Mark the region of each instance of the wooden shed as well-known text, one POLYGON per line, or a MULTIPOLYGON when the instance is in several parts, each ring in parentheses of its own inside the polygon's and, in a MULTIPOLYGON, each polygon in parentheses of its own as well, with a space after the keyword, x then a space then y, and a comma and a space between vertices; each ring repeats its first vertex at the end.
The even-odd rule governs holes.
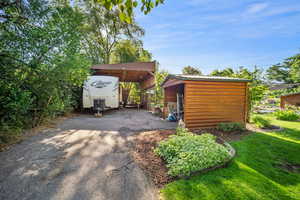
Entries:
POLYGON ((248 84, 249 80, 243 79, 224 77, 205 76, 187 75, 168 75, 162 85, 164 89, 164 115, 167 116, 169 112, 176 111, 181 119, 184 121, 187 128, 194 129, 211 127, 215 127, 218 123, 225 122, 237 122, 246 123, 248 116, 248 84))
POLYGON ((281 96, 280 99, 281 100, 280 105, 281 108, 284 109, 286 105, 287 104, 295 106, 300 106, 300 93, 293 93, 295 94, 290 94, 281 96))

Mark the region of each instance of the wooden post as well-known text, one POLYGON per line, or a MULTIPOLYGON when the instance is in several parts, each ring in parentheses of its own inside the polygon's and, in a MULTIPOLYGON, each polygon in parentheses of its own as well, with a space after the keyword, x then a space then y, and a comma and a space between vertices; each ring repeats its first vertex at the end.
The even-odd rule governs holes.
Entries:
POLYGON ((280 105, 281 109, 284 109, 285 107, 284 97, 282 95, 280 98, 280 105))
POLYGON ((249 116, 250 112, 249 111, 250 107, 252 107, 251 103, 251 99, 248 99, 252 97, 249 94, 249 90, 248 83, 245 83, 245 113, 244 111, 245 117, 244 115, 245 119, 244 121, 245 123, 249 122, 249 116))

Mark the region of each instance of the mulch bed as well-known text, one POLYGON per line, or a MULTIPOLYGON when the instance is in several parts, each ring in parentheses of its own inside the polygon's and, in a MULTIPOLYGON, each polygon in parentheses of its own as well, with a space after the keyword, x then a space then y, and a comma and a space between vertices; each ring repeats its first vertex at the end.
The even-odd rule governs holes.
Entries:
POLYGON ((215 128, 204 128, 206 129, 193 130, 193 133, 197 134, 210 133, 213 135, 217 136, 217 138, 220 138, 228 142, 241 140, 244 136, 251 134, 252 132, 247 129, 243 131, 242 131, 224 132, 219 130, 215 128))
POLYGON ((166 164, 160 157, 155 154, 153 150, 157 146, 159 142, 167 138, 171 135, 175 133, 175 130, 157 130, 155 131, 141 132, 135 139, 134 142, 134 148, 132 152, 132 155, 135 161, 139 166, 143 170, 144 170, 158 188, 159 188, 175 179, 167 174, 168 168, 167 170, 166 164))
MULTIPOLYGON (((152 180, 157 187, 160 188, 166 184, 175 180, 175 178, 167 174, 168 168, 167 170, 166 164, 160 157, 156 155, 153 151, 160 141, 167 139, 171 135, 175 134, 175 130, 156 130, 154 131, 142 132, 135 137, 133 144, 132 156, 135 161, 139 166, 152 180)), ((193 131, 194 133, 199 134, 206 133, 210 133, 218 137, 217 142, 223 144, 224 140, 227 141, 239 140, 242 137, 251 133, 251 132, 247 131, 226 133, 219 131, 215 129, 202 129, 204 130, 193 131)))

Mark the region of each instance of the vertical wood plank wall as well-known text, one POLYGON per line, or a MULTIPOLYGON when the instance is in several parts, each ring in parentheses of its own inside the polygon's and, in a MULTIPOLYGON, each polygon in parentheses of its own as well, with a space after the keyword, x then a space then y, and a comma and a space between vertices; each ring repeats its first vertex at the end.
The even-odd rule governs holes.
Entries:
POLYGON ((197 81, 185 81, 185 96, 184 103, 185 101, 184 112, 184 120, 187 128, 195 129, 196 128, 212 127, 216 126, 219 122, 240 122, 244 123, 246 120, 248 106, 247 103, 247 83, 243 82, 219 82, 197 81))

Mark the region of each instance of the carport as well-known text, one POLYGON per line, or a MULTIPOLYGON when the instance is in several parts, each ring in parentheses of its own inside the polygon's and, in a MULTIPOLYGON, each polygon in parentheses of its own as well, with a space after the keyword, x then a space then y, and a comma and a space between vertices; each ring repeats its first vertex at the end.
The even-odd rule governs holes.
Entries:
POLYGON ((248 84, 249 80, 236 78, 207 76, 183 75, 168 75, 162 85, 164 89, 164 113, 165 117, 171 112, 175 111, 184 122, 187 128, 196 129, 200 128, 213 127, 222 122, 237 122, 246 123, 248 115, 248 84))
MULTIPOLYGON (((95 65, 91 67, 91 70, 93 70, 93 75, 111 76, 118 77, 120 82, 136 82, 140 84, 141 88, 144 92, 142 92, 141 97, 141 103, 144 107, 148 108, 148 97, 146 93, 146 90, 150 89, 155 86, 155 80, 154 75, 156 68, 156 63, 155 61, 153 62, 135 62, 129 63, 107 64, 103 64, 95 65)), ((127 91, 122 91, 125 92, 127 91)))
POLYGON ((134 62, 130 63, 108 64, 101 64, 92 66, 91 69, 95 72, 93 73, 94 75, 113 76, 118 77, 120 82, 137 82, 141 84, 142 89, 146 90, 154 86, 155 85, 154 76, 155 71, 156 67, 156 63, 154 62, 134 62))

